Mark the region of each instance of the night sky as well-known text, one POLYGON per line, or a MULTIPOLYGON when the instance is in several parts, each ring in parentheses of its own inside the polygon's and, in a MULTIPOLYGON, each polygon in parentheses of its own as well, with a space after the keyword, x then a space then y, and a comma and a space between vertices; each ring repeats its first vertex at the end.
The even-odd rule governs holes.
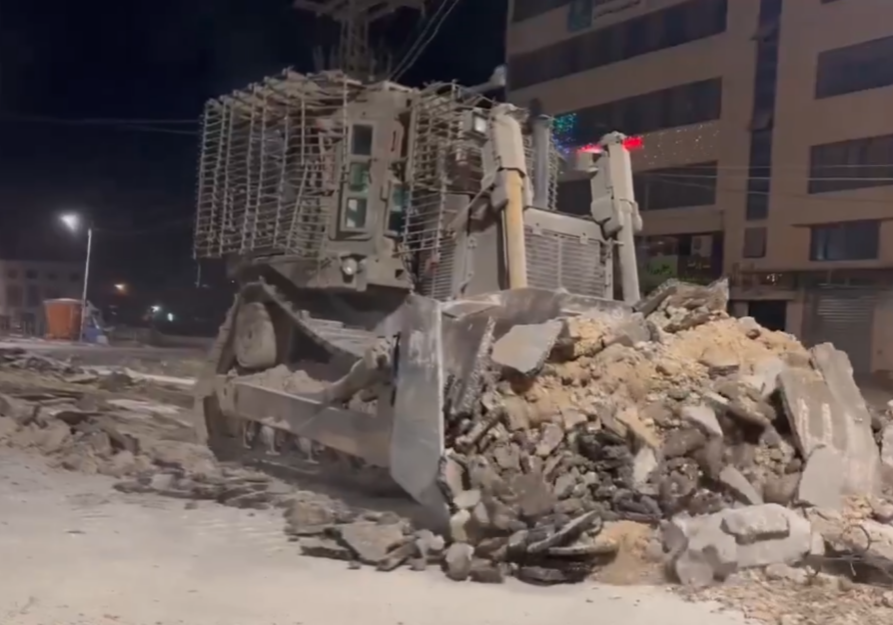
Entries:
MULTIPOLYGON (((151 120, 196 120, 206 100, 288 67, 310 72, 312 48, 333 32, 308 14, 291 9, 288 0, 158 0, 147 2, 44 0, 4 0, 0 9, 0 258, 83 259, 84 243, 62 229, 56 217, 62 210, 88 211, 96 223, 95 268, 99 282, 126 281, 139 288, 152 289, 193 282, 196 269, 191 257, 191 229, 197 161, 197 123, 159 123, 151 120), (128 125, 65 120, 132 120, 128 125)), ((485 81, 494 67, 503 62, 505 1, 463 0, 403 81, 414 85, 430 80, 456 79, 473 84, 485 81)), ((389 18, 379 35, 392 50, 399 54, 418 15, 408 11, 389 18)))

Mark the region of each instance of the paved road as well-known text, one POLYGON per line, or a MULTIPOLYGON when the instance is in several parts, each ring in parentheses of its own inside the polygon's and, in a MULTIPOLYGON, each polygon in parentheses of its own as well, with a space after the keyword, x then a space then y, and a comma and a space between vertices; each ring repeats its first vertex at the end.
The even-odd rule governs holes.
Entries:
POLYGON ((193 375, 198 369, 198 363, 202 362, 207 354, 207 350, 202 348, 165 348, 142 346, 137 347, 123 346, 105 346, 60 342, 34 340, 32 341, 0 341, 0 348, 20 348, 60 359, 74 359, 84 366, 124 366, 136 369, 149 369, 172 374, 193 375))
POLYGON ((710 606, 689 604, 661 591, 643 588, 569 587, 542 589, 512 583, 497 587, 452 583, 438 573, 351 571, 340 563, 301 557, 282 534, 281 518, 273 513, 253 513, 209 504, 188 511, 180 501, 121 495, 110 490, 108 479, 50 471, 39 458, 4 449, 0 453, 0 619, 4 625, 398 625, 521 625, 613 623, 628 625, 742 625, 743 619, 713 613, 710 606))

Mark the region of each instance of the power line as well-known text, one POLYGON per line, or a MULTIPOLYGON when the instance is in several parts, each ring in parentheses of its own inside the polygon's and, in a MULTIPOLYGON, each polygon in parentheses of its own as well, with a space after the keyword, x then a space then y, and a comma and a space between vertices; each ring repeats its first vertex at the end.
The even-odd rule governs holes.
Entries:
MULTIPOLYGON (((671 185, 709 190, 713 190, 724 193, 739 193, 749 195, 755 195, 781 197, 820 202, 847 203, 861 203, 890 205, 890 199, 874 198, 836 198, 826 197, 822 195, 800 194, 742 189, 725 188, 703 184, 681 182, 677 180, 661 180, 671 185)), ((653 178, 660 179, 659 175, 653 178)))
POLYGON ((194 223, 194 216, 180 218, 143 228, 137 228, 125 230, 120 230, 101 228, 94 228, 95 232, 105 235, 122 236, 137 236, 145 234, 150 234, 187 226, 191 228, 194 223))
POLYGON ((99 119, 70 119, 41 116, 0 113, 0 122, 12 122, 68 126, 105 127, 114 129, 177 135, 196 136, 197 131, 162 127, 161 124, 197 124, 197 120, 188 121, 184 120, 135 120, 131 121, 125 120, 99 119))
POLYGON ((391 74, 391 80, 398 81, 406 71, 408 71, 438 34, 447 19, 454 9, 458 6, 459 0, 443 0, 414 43, 401 61, 399 61, 397 66, 391 74), (432 32, 425 38, 428 31, 432 32))

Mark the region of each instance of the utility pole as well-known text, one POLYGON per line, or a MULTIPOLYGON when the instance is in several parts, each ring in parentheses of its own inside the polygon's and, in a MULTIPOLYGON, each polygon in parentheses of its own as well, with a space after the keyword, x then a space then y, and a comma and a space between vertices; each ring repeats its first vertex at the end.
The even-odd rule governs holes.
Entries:
POLYGON ((401 8, 413 8, 421 10, 424 6, 426 0, 293 0, 293 8, 313 12, 317 17, 325 16, 339 24, 340 30, 334 69, 340 69, 349 75, 363 81, 374 80, 380 72, 376 65, 376 59, 370 44, 370 28, 377 21, 401 8))

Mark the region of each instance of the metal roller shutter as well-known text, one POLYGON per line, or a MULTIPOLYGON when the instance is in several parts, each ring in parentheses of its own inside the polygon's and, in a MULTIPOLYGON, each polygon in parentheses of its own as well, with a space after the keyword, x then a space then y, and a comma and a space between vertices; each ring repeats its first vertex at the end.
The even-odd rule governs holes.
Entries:
POLYGON ((860 288, 820 287, 810 296, 804 326, 804 333, 807 344, 814 345, 828 341, 848 354, 855 373, 860 374, 870 373, 872 357, 872 338, 874 313, 878 300, 877 290, 860 288))

